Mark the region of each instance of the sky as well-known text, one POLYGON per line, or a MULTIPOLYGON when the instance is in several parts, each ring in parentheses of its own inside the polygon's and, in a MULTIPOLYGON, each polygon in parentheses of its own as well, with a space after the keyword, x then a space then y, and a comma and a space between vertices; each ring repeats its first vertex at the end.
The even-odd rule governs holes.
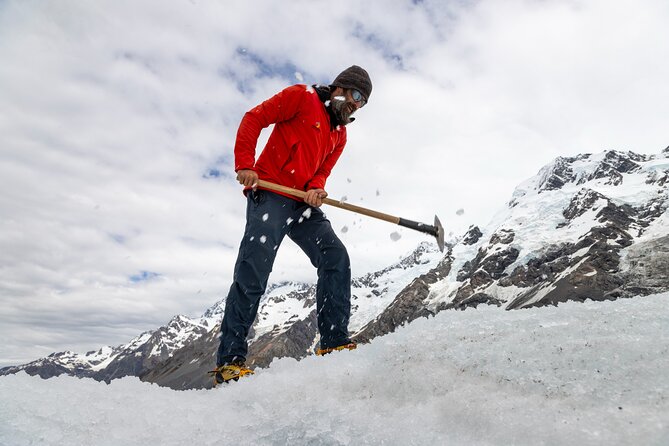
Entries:
MULTIPOLYGON (((0 291, 0 365, 18 364, 61 350, 85 351, 126 342, 141 332, 159 327, 177 313, 195 317, 226 295, 244 225, 245 200, 235 179, 233 149, 237 126, 246 111, 292 83, 327 84, 343 69, 356 63, 369 71, 374 87, 369 101, 348 129, 348 144, 326 186, 330 196, 386 213, 428 223, 438 214, 449 238, 461 236, 471 224, 485 225, 510 199, 514 188, 556 157, 614 149, 656 154, 669 145, 666 120, 669 115, 669 4, 662 0, 620 1, 591 0, 427 1, 341 1, 336 7, 322 1, 246 2, 123 0, 90 2, 19 0, 0 0, 0 291)), ((389 265, 429 236, 337 209, 324 209, 350 253, 354 277, 389 265)), ((287 239, 280 248, 270 281, 316 281, 316 273, 300 250, 287 239)), ((257 154, 269 133, 261 134, 257 154)))
POLYGON ((157 444, 168 446, 233 444, 256 445, 533 445, 665 445, 669 443, 669 380, 666 373, 669 362, 669 292, 655 295, 601 302, 567 302, 562 305, 511 311, 485 305, 465 311, 444 311, 431 318, 420 318, 353 351, 336 352, 325 357, 283 358, 235 382, 212 389, 177 391, 129 377, 113 380, 110 384, 63 375, 46 380, 23 373, 0 377, 0 443, 14 446, 80 444, 110 445, 157 444), (212 414, 225 414, 212 422, 212 414))

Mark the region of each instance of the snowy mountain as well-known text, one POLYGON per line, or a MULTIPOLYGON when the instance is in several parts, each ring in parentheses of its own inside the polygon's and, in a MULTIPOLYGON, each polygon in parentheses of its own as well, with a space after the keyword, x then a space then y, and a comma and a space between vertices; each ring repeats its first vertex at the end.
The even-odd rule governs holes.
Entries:
MULTIPOLYGON (((558 304, 565 301, 606 300, 659 293, 669 289, 669 147, 660 154, 653 156, 617 151, 558 158, 516 188, 511 199, 485 227, 473 226, 465 235, 449 244, 444 256, 425 242, 403 260, 382 270, 353 280, 351 329, 357 342, 368 342, 420 317, 434 315, 442 310, 474 308, 483 303, 507 310, 558 304)), ((208 387, 206 373, 212 366, 217 345, 218 326, 225 304, 221 300, 196 320, 177 315, 166 327, 139 336, 128 344, 79 355, 69 352, 55 354, 23 366, 5 368, 0 373, 9 374, 22 370, 45 377, 66 374, 91 377, 106 381, 129 375, 177 389, 208 387)), ((263 298, 257 320, 250 335, 249 362, 254 367, 267 367, 275 358, 288 357, 300 359, 310 355, 317 341, 314 284, 283 283, 273 285, 263 298)))

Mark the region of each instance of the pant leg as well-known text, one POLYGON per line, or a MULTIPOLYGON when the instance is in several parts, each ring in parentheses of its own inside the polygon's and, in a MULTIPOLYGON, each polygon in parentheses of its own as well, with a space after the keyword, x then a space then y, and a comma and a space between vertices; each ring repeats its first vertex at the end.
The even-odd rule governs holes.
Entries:
POLYGON ((233 281, 226 302, 224 315, 221 327, 220 343, 217 355, 217 366, 236 360, 245 360, 248 348, 246 339, 257 314, 260 299, 265 291, 279 245, 289 228, 288 218, 292 215, 295 201, 263 190, 249 192, 247 198, 247 221, 234 271, 233 281))
POLYGON ((318 270, 318 277, 316 298, 317 304, 318 326, 321 338, 320 344, 322 348, 332 348, 351 342, 348 331, 348 325, 350 317, 351 279, 350 262, 346 248, 336 235, 330 224, 321 210, 303 205, 304 209, 309 209, 310 216, 293 224, 287 235, 309 256, 312 263, 318 270))

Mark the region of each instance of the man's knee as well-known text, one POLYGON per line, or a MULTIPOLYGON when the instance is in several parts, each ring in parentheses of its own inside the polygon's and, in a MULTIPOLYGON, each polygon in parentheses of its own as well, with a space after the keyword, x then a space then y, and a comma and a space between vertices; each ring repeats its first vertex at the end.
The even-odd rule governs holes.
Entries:
POLYGON ((345 271, 350 271, 350 259, 346 248, 340 240, 336 239, 333 243, 329 244, 327 248, 323 250, 323 256, 324 260, 323 265, 326 269, 333 269, 345 271))

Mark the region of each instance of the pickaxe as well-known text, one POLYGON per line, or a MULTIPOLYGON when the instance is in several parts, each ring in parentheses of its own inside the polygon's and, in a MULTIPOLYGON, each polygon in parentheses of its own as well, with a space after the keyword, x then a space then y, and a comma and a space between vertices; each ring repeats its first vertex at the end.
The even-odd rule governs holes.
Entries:
MULTIPOLYGON (((444 230, 437 216, 434 217, 434 225, 430 225, 390 215, 329 198, 324 198, 323 203, 346 210, 382 220, 431 235, 435 237, 440 251, 443 252, 444 248, 444 230)), ((305 198, 306 192, 262 180, 258 180, 257 185, 263 188, 277 192, 281 192, 301 198, 305 198)))

